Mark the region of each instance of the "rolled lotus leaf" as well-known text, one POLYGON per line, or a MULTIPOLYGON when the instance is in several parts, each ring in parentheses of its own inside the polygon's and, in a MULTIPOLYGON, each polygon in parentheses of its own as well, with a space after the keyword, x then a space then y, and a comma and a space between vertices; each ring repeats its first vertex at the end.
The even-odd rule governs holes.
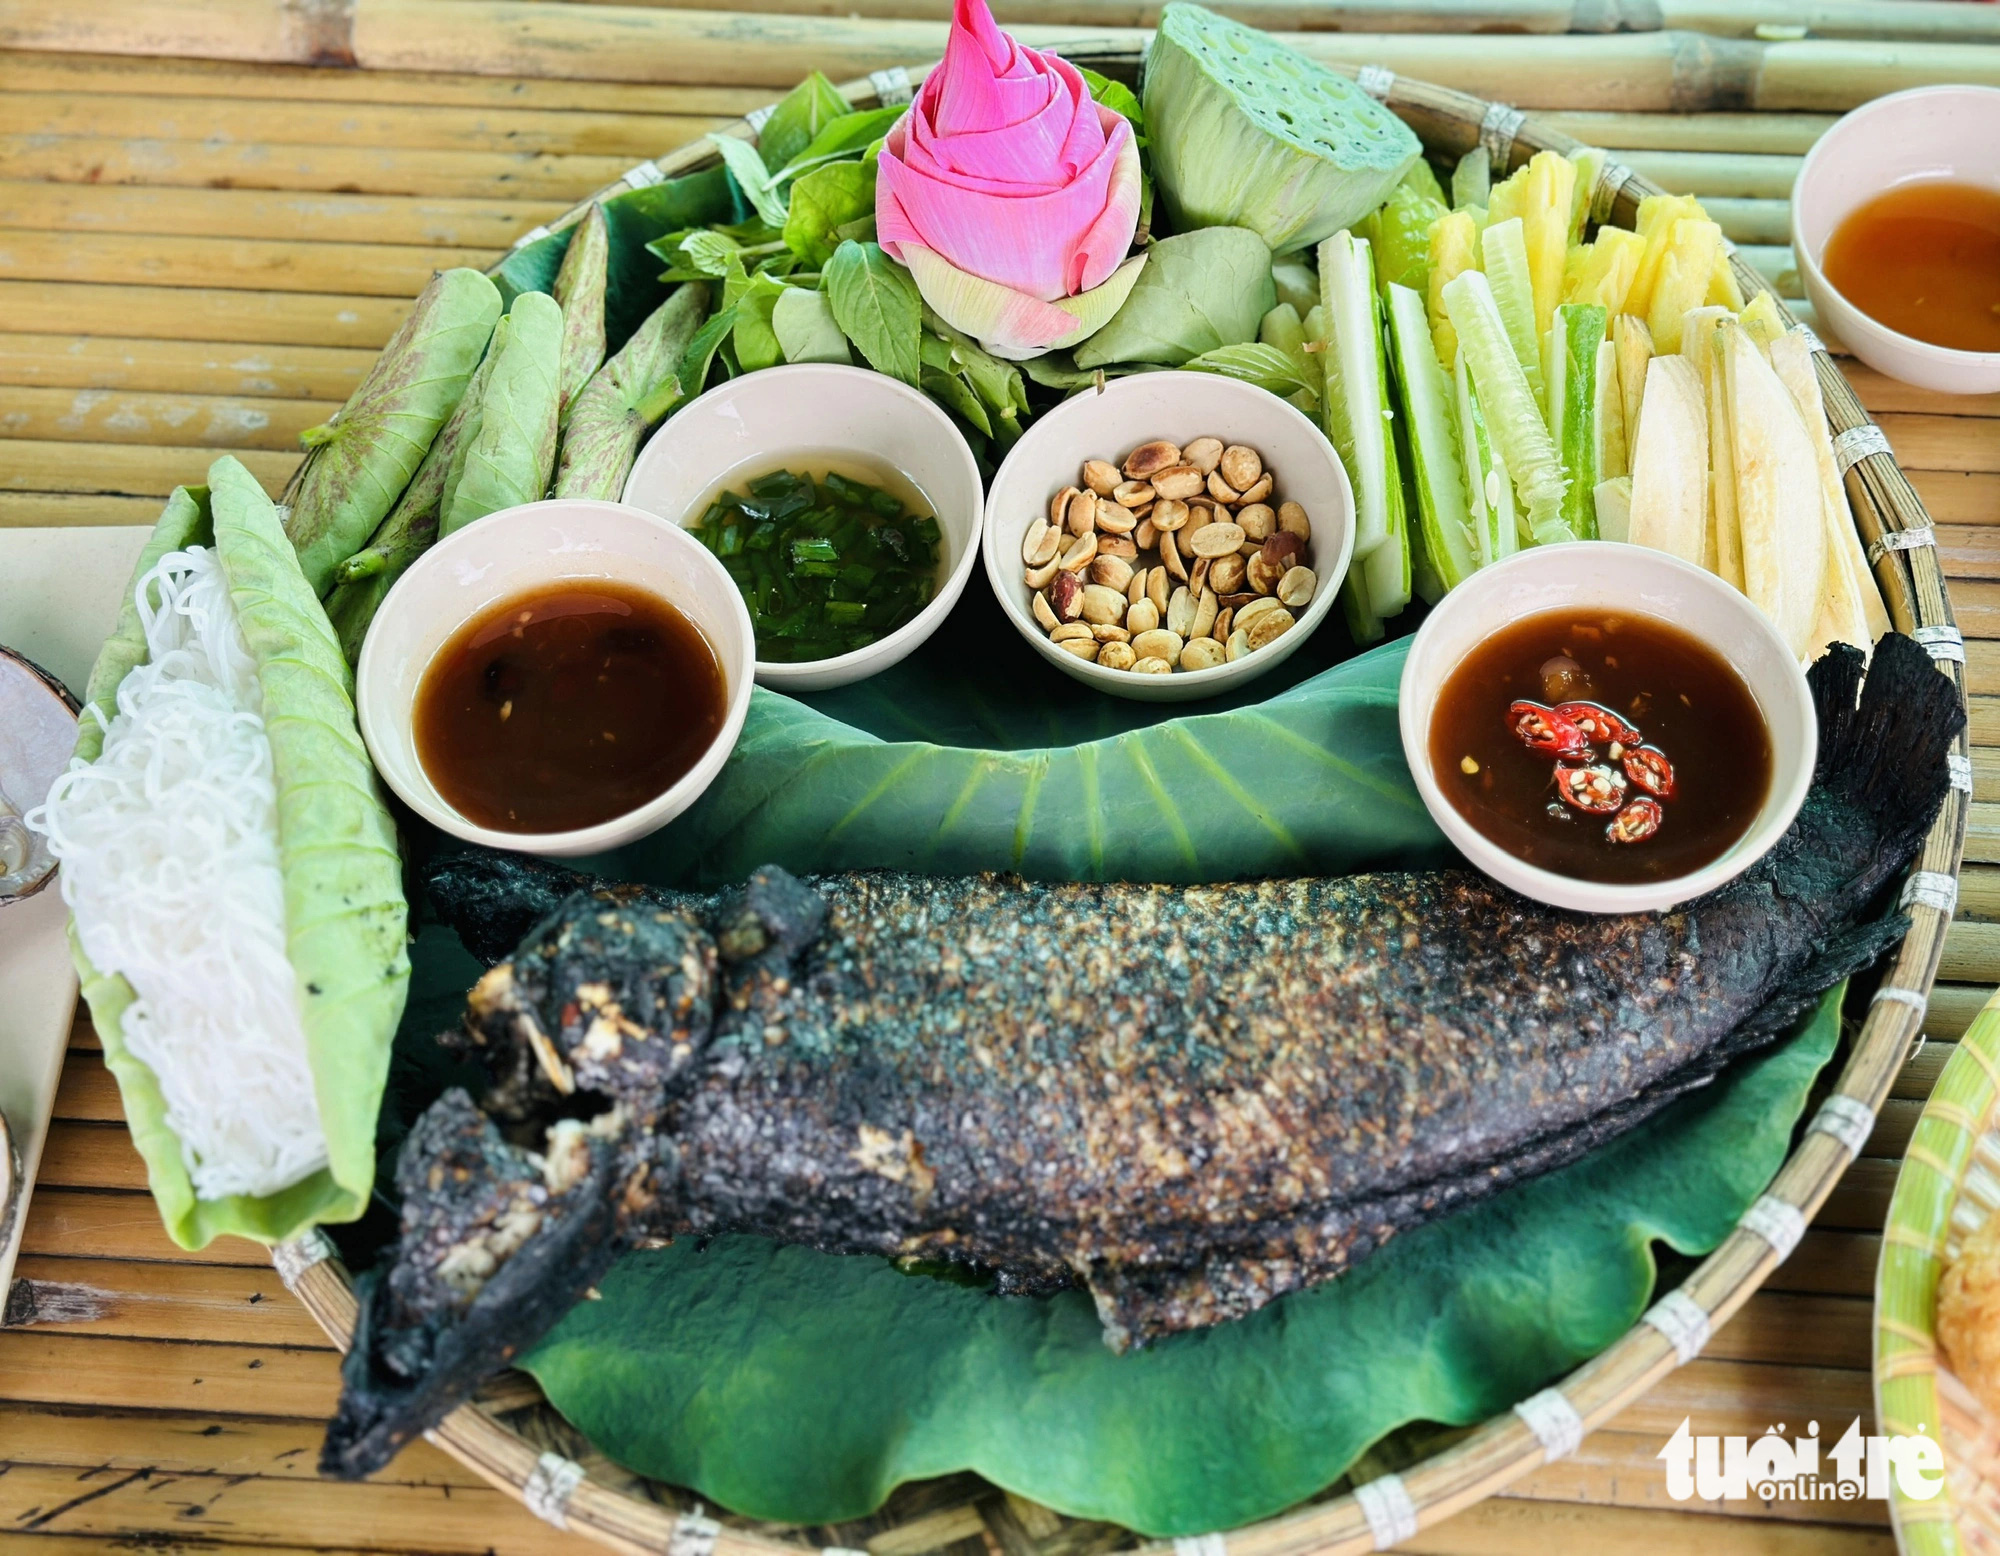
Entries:
POLYGON ((1379 206, 1422 153, 1418 138, 1394 113, 1347 78, 1310 61, 1268 35, 1192 4, 1166 5, 1148 51, 1144 75, 1144 111, 1154 173, 1175 231, 1185 233, 1219 225, 1251 228, 1280 256, 1297 252, 1354 223, 1379 206))
POLYGON ((601 205, 593 202, 585 218, 576 226, 553 286, 553 295, 562 312, 563 328, 560 417, 566 420, 576 398, 604 361, 606 348, 605 311, 609 241, 606 220, 601 205))
POLYGON ((607 362, 579 395, 565 431, 555 495, 618 500, 645 433, 685 396, 679 370, 688 346, 707 313, 710 290, 701 282, 685 283, 643 323, 617 355, 607 362))
POLYGON ((332 420, 303 434, 302 443, 317 451, 307 463, 286 527, 307 581, 316 595, 324 596, 336 567, 366 543, 407 485, 444 422, 459 403, 500 316, 501 300, 495 284, 476 270, 455 267, 434 277, 358 388, 332 420))
POLYGON ((463 450, 463 462, 454 479, 448 478, 449 494, 443 512, 439 536, 448 535, 493 511, 542 499, 547 491, 556 453, 563 326, 562 311, 549 294, 531 291, 516 298, 506 318, 506 334, 477 409, 478 425, 463 450))
MULTIPOLYGON (((166 1228, 180 1246, 197 1249, 223 1233, 275 1244, 318 1222, 353 1221, 367 1207, 372 1186, 376 1120, 408 979, 407 918, 395 830, 356 725, 350 676, 329 623, 263 490, 239 461, 227 456, 211 465, 209 489, 176 490, 135 567, 134 587, 170 552, 211 545, 220 562, 259 689, 274 784, 287 959, 291 962, 318 1112, 327 1147, 327 1163, 272 1194, 198 1198, 157 1077, 127 1043, 121 1020, 139 995, 120 972, 92 965, 73 922, 70 940, 86 998, 166 1228)), ((88 698, 105 716, 82 720, 77 759, 97 762, 121 683, 148 655, 144 630, 129 588, 116 630, 99 655, 88 685, 88 698)))
POLYGON ((324 603, 349 664, 357 663, 362 642, 378 606, 396 580, 436 539, 447 479, 452 465, 478 423, 478 407, 497 354, 490 346, 452 415, 434 441, 407 487, 366 547, 335 569, 334 587, 324 603))

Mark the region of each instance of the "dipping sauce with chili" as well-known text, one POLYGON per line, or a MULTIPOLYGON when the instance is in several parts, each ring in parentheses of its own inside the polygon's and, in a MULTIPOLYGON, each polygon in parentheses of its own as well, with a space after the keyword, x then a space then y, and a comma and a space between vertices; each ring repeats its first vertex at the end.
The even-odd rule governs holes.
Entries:
POLYGON ((1827 244, 1822 263, 1828 281, 1852 304, 1891 330, 1931 344, 1973 352, 2000 352, 2000 190, 1936 179, 1898 185, 1866 201, 1840 222, 1827 244))
POLYGON ((1689 634, 1654 618, 1599 610, 1546 611, 1517 620, 1482 643, 1447 677, 1430 720, 1429 737, 1434 776, 1449 802, 1486 838, 1530 864, 1574 878, 1614 885, 1683 877, 1720 857, 1749 832, 1767 796, 1774 766, 1770 734, 1746 682, 1722 657, 1689 634))
POLYGON ((476 825, 509 833, 548 833, 595 825, 644 806, 692 769, 722 729, 728 704, 725 677, 712 645, 681 611, 657 595, 612 581, 566 580, 499 602, 465 624, 442 646, 420 683, 415 706, 415 748, 424 770, 445 800, 476 825))

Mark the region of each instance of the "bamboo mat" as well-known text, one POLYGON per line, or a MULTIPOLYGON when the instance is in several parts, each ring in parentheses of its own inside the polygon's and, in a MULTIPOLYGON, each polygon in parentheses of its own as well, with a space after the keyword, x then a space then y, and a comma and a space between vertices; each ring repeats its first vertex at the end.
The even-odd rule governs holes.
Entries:
MULTIPOLYGON (((764 101, 799 72, 800 38, 822 27, 851 51, 868 26, 925 29, 915 44, 899 31, 857 69, 932 47, 933 22, 799 22, 776 42, 687 56, 676 73, 735 84, 670 86, 574 79, 604 57, 487 37, 504 0, 377 6, 406 15, 455 10, 464 26, 433 33, 432 55, 461 74, 171 58, 171 28, 198 11, 213 25, 203 51, 265 60, 312 57, 261 25, 338 8, 229 1, 137 5, 126 49, 152 58, 45 52, 52 45, 112 47, 74 31, 89 8, 0 0, 0 56, 0 526, 150 523, 173 484, 199 478, 214 449, 233 449, 275 493, 296 463, 296 435, 340 403, 436 265, 490 263, 511 240, 630 167, 764 101)), ((317 1435, 336 1394, 335 1354, 252 1245, 222 1242, 190 1261, 162 1233, 88 1024, 77 1027, 0 1345, 0 1549, 27 1556, 146 1551, 537 1553, 586 1550, 421 1443, 367 1486, 316 1480, 317 1435)), ((1968 649, 1976 786, 1963 887, 1922 1049, 1901 1076, 1869 1143, 1794 1255, 1705 1352, 1581 1450, 1405 1547, 1455 1556, 1627 1556, 1700 1547, 1711 1556, 1857 1556, 1894 1550, 1882 1504, 1673 1505, 1654 1454, 1685 1416, 1696 1432, 1740 1434, 1869 1416, 1869 1297, 1895 1165, 1950 1046, 2000 979, 2000 396, 1961 401, 1906 388, 1844 363, 1934 515, 1968 649)), ((1488 65, 1515 78, 1514 101, 1563 109, 1559 122, 1669 186, 1695 191, 1768 274, 1787 275, 1785 197, 1800 155, 1830 120, 1808 79, 1695 116, 1615 111, 1602 79, 1562 97, 1494 39, 1488 65)), ((1108 1541, 989 1488, 949 1483, 899 1496, 887 1518, 815 1538, 888 1556, 1089 1556, 1108 1541)), ((930 18, 931 0, 872 0, 875 13, 930 18)), ((511 6, 513 12, 628 17, 619 7, 511 6)), ((1638 71, 1628 102, 1666 107, 1665 88, 1638 71)), ((1413 57, 1463 40, 1393 39, 1413 57)), ((1901 85, 1875 69, 1847 94, 1901 85)), ((1456 83, 1508 96, 1507 84, 1466 75, 1456 83)))

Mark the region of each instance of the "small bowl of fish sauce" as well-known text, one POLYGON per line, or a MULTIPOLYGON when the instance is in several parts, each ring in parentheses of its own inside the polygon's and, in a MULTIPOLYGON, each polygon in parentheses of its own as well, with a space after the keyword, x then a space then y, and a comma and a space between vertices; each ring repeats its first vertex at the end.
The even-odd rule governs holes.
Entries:
POLYGON ((826 690, 864 679, 894 666, 932 635, 961 595, 978 556, 984 499, 978 466, 963 435, 936 403, 891 376, 845 365, 797 364, 754 372, 718 385, 675 413, 642 449, 625 486, 624 501, 689 529, 716 558, 754 620, 757 681, 787 693, 826 690))
POLYGON ((717 558, 679 527, 623 504, 557 498, 500 511, 440 541, 400 579, 383 601, 356 664, 356 704, 363 739, 384 782, 421 817, 454 836, 491 847, 558 856, 593 854, 638 840, 688 808, 722 768, 743 726, 753 682, 754 639, 744 603, 717 558))
POLYGON ((1803 673, 1773 628, 1742 594, 1700 568, 1646 548, 1587 542, 1528 550, 1480 572, 1439 603, 1412 642, 1402 681, 1400 715, 1405 753, 1432 818, 1474 865, 1521 894, 1562 907, 1608 913, 1663 910, 1719 887, 1768 851, 1792 822, 1810 781, 1818 734, 1803 673))
POLYGON ((1804 285, 1824 329, 1871 366, 1905 382, 1949 393, 2000 392, 2000 135, 2000 89, 1944 84, 1894 93, 1871 101, 1842 118, 1815 144, 1800 167, 1791 201, 1793 245, 1804 285))

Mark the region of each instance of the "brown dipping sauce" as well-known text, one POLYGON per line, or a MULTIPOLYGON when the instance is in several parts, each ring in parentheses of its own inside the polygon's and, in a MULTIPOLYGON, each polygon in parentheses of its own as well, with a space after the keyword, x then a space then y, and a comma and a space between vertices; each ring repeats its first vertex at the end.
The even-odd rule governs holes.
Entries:
POLYGON ((723 727, 726 705, 725 681, 715 653, 697 627, 669 602, 641 590, 607 581, 568 580, 503 601, 471 620, 449 639, 424 674, 416 699, 414 735, 418 759, 443 798, 475 824, 495 830, 525 833, 557 832, 593 825, 632 811, 660 795, 693 767, 723 727))
POLYGON ((1886 327, 1912 338, 1949 348, 1979 352, 2000 352, 2000 191, 1938 179, 1896 186, 1862 204, 1842 221, 1829 239, 1822 262, 1828 280, 1848 301, 1886 327))
MULTIPOLYGON (((1526 862, 1572 878, 1612 884, 1642 883, 1682 876, 1718 859, 1747 833, 1765 801, 1774 761, 1767 725, 1745 682, 1723 658, 1689 634, 1649 617, 1566 610, 1534 614, 1506 627, 1475 649, 1446 679, 1430 722, 1430 755, 1438 784, 1453 806, 1485 837, 1526 862), (1561 800, 1554 757, 1528 749, 1509 722, 1509 708, 1522 699, 1550 707, 1571 702, 1596 702, 1638 728, 1644 744, 1672 762, 1672 793, 1658 803, 1657 830, 1640 841, 1619 843, 1606 837, 1613 815, 1583 811, 1561 800)), ((1596 741, 1592 761, 1623 771, 1604 741, 1596 741)), ((1634 783, 1625 792, 1635 800, 1645 793, 1634 783)))

